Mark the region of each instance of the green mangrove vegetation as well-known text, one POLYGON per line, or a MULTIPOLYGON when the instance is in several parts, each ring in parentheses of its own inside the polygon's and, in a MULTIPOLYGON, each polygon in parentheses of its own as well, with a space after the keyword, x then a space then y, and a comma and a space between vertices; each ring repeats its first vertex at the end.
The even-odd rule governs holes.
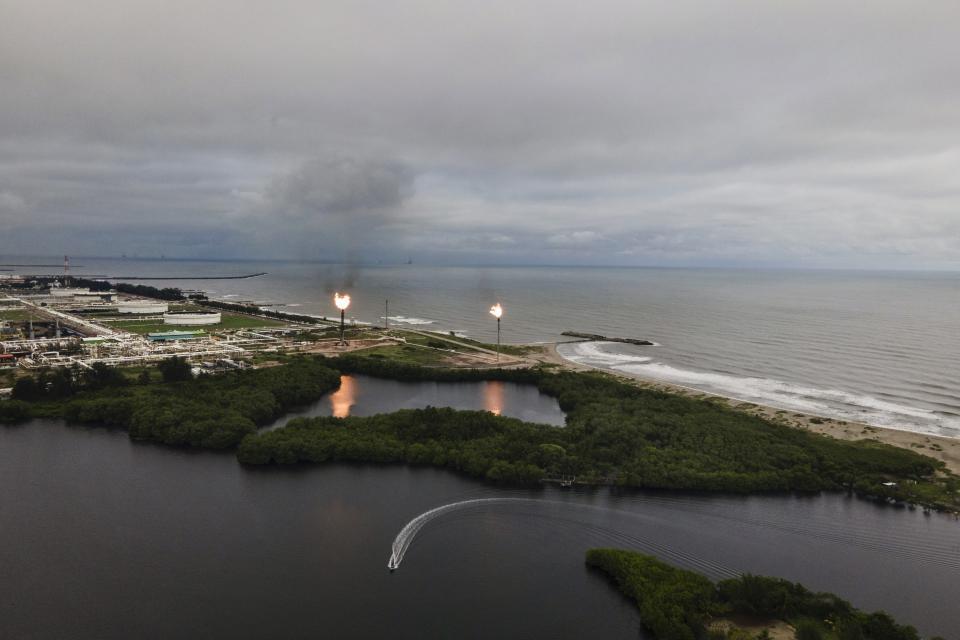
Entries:
POLYGON ((808 491, 852 491, 864 496, 957 510, 960 480, 946 470, 942 462, 913 451, 870 441, 843 441, 778 424, 711 402, 633 386, 606 374, 532 369, 449 369, 404 364, 376 354, 333 357, 295 357, 276 367, 189 378, 182 363, 164 364, 162 383, 148 374, 133 379, 103 367, 87 373, 59 370, 16 381, 12 401, 0 402, 0 422, 13 422, 33 417, 63 417, 72 422, 109 424, 127 428, 133 438, 184 446, 237 449, 240 461, 250 464, 318 463, 341 460, 435 465, 496 482, 526 485, 554 475, 576 475, 579 482, 631 487, 735 492, 808 491), (430 408, 364 417, 295 419, 282 429, 258 434, 256 429, 298 405, 313 401, 339 386, 340 373, 358 373, 401 380, 447 382, 497 380, 531 384, 557 399, 567 416, 566 427, 532 424, 483 412, 430 408))
POLYGON ((285 429, 248 436, 239 449, 239 460, 252 464, 315 462, 343 460, 431 464, 495 481, 525 482, 553 475, 576 475, 582 482, 637 487, 735 492, 848 490, 873 497, 919 503, 942 509, 956 509, 960 479, 946 472, 943 463, 909 450, 870 441, 843 441, 774 423, 714 403, 634 386, 600 373, 551 372, 535 369, 505 370, 473 370, 424 368, 366 356, 344 356, 327 362, 341 371, 405 380, 465 381, 492 379, 534 384, 543 392, 557 398, 567 417, 566 427, 538 425, 479 412, 432 409, 405 411, 364 418, 317 418, 292 420, 285 429))
POLYGON ((550 443, 555 427, 527 423, 511 418, 503 418, 484 411, 459 411, 447 408, 426 408, 365 417, 331 418, 300 418, 292 420, 283 428, 245 438, 238 451, 239 461, 250 464, 344 461, 365 462, 401 462, 441 466, 476 477, 513 484, 535 484, 543 477, 545 468, 564 456, 563 449, 550 443))
POLYGON ((644 554, 618 549, 590 549, 586 555, 586 563, 609 578, 623 594, 635 601, 639 609, 642 624, 659 640, 744 640, 770 638, 769 631, 765 628, 755 635, 735 625, 723 625, 716 622, 729 617, 745 616, 765 627, 777 621, 788 622, 794 629, 798 640, 919 640, 920 636, 913 627, 898 624, 884 612, 867 613, 856 609, 848 602, 833 594, 812 592, 801 585, 777 578, 747 575, 714 583, 705 576, 677 568, 644 554))
POLYGON ((204 298, 197 301, 204 306, 258 316, 274 318, 278 320, 289 321, 310 324, 323 324, 322 320, 308 315, 285 312, 273 309, 263 309, 256 305, 250 304, 232 303, 204 298))
MULTIPOLYGON (((157 288, 152 286, 119 282, 113 283, 103 280, 95 280, 73 276, 70 280, 72 286, 88 288, 92 291, 104 292, 113 289, 122 293, 169 301, 181 301, 186 299, 180 288, 157 288)), ((41 278, 41 282, 48 283, 53 282, 57 277, 41 278)))
POLYGON ((133 439, 158 442, 170 445, 223 449, 235 448, 243 438, 296 406, 312 402, 340 385, 340 375, 317 359, 300 358, 285 366, 239 371, 193 379, 184 363, 171 360, 161 370, 165 382, 153 382, 150 376, 142 377, 143 383, 134 383, 124 376, 110 378, 109 384, 90 384, 87 373, 74 378, 67 368, 42 374, 36 379, 22 378, 14 388, 14 400, 0 403, 0 422, 15 422, 31 417, 59 417, 75 423, 103 424, 127 429, 133 439))

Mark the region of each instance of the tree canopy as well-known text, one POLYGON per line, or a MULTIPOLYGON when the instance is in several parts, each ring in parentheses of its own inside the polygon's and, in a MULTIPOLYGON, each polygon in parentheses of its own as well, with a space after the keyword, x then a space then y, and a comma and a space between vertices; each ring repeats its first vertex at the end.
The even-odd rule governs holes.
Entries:
MULTIPOLYGON (((605 574, 620 591, 637 603, 643 625, 659 640, 700 640, 708 637, 708 623, 715 618, 732 614, 744 614, 756 619, 782 620, 794 624, 798 640, 920 640, 914 627, 899 624, 884 612, 867 613, 856 609, 848 602, 833 594, 812 592, 801 585, 778 578, 747 575, 714 583, 700 574, 671 566, 651 556, 621 549, 590 549, 585 557, 587 565, 605 574)), ((743 637, 734 633, 720 638, 743 637)))

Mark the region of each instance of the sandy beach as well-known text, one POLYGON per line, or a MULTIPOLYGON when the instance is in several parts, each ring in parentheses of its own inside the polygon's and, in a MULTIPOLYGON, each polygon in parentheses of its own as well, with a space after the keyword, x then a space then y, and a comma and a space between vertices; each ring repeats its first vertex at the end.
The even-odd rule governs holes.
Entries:
POLYGON ((913 450, 944 462, 950 471, 960 474, 960 439, 950 438, 869 425, 864 423, 844 421, 785 410, 730 398, 682 386, 646 378, 638 375, 587 366, 566 359, 557 352, 555 343, 543 345, 542 353, 528 355, 534 360, 561 366, 568 369, 581 371, 592 370, 600 371, 629 380, 639 387, 658 390, 690 397, 709 399, 723 403, 736 410, 762 417, 771 421, 795 428, 804 429, 839 439, 850 440, 868 439, 913 450))

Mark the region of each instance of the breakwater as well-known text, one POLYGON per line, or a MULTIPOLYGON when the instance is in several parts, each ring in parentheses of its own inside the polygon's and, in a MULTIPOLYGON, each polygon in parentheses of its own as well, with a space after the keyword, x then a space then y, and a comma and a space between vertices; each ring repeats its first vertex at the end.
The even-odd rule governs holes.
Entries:
POLYGON ((644 346, 655 346, 655 343, 648 340, 630 338, 614 337, 608 337, 603 335, 597 334, 573 331, 564 331, 560 335, 571 337, 578 338, 590 341, 599 341, 623 343, 644 346))

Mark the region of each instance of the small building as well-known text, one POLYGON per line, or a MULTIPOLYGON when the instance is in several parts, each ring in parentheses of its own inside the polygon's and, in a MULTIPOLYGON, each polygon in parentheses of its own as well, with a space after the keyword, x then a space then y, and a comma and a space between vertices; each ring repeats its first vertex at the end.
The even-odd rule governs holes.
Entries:
POLYGON ((151 333, 147 333, 147 339, 152 342, 163 342, 189 340, 193 340, 198 339, 204 336, 205 332, 201 330, 195 331, 185 331, 175 331, 151 333))

